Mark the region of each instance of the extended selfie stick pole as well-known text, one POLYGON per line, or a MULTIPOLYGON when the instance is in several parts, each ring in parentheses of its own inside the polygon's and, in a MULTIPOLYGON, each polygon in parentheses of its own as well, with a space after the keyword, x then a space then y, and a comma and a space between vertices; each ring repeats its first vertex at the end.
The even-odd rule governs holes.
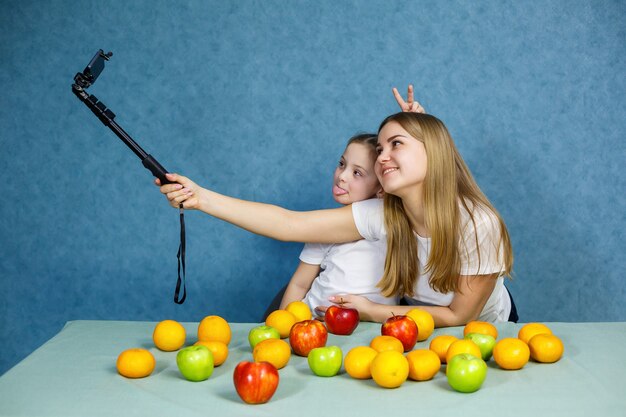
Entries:
POLYGON ((87 94, 85 89, 95 82, 96 79, 104 67, 104 61, 109 59, 113 53, 104 54, 103 50, 99 50, 85 70, 81 73, 76 74, 75 78, 75 82, 72 86, 72 91, 98 118, 103 124, 111 129, 140 159, 144 167, 151 171, 154 176, 160 179, 162 185, 172 183, 166 179, 165 175, 167 171, 157 160, 143 150, 114 120, 115 114, 102 102, 95 96, 87 94))
MULTIPOLYGON (((159 178, 162 185, 172 183, 164 176, 168 171, 154 158, 143 150, 114 120, 115 114, 93 95, 89 95, 85 90, 94 83, 104 68, 104 63, 112 56, 111 52, 105 54, 101 48, 94 56, 83 72, 75 75, 72 87, 73 92, 98 118, 103 124, 111 129, 140 159, 142 163, 155 177, 159 178)), ((180 243, 177 255, 178 261, 178 277, 174 297, 175 303, 182 304, 186 298, 185 269, 185 231, 183 207, 182 202, 179 207, 180 219, 180 243), (179 298, 181 287, 183 291, 179 298), (181 265, 182 267, 182 280, 181 277, 181 265)))

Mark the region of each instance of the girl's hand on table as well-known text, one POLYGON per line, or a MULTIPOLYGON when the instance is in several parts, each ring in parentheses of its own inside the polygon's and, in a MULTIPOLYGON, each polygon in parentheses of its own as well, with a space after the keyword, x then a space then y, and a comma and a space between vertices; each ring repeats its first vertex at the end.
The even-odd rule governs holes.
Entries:
POLYGON ((329 301, 342 307, 356 309, 359 313, 361 321, 377 321, 374 316, 374 312, 380 304, 375 303, 363 296, 348 294, 342 294, 329 297, 329 301))

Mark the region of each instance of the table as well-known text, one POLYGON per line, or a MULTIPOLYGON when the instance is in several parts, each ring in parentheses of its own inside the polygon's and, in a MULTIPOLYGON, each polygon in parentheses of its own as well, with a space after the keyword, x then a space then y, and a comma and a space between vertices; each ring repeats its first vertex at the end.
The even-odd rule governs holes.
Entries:
MULTIPOLYGON (((274 416, 369 416, 394 415, 532 416, 624 416, 626 412, 626 390, 623 385, 626 374, 626 323, 546 323, 565 343, 565 356, 555 364, 528 363, 521 371, 503 371, 491 359, 486 381, 480 390, 471 394, 457 393, 448 386, 443 367, 433 380, 424 382, 407 381, 397 389, 381 389, 371 380, 354 380, 343 371, 336 377, 324 378, 312 375, 305 358, 293 356, 287 366, 280 371, 280 384, 273 398, 264 405, 247 405, 240 400, 233 386, 232 373, 237 363, 252 357, 246 333, 257 324, 231 323, 233 334, 228 361, 216 369, 209 380, 196 383, 183 380, 175 364, 176 352, 161 352, 153 346, 151 336, 155 323, 146 322, 94 321, 70 321, 59 333, 0 378, 0 416, 274 416), (152 376, 141 379, 127 379, 117 374, 115 366, 117 354, 130 347, 145 347, 154 353, 157 364, 152 376)), ((380 331, 380 324, 361 323, 352 336, 329 335, 328 345, 340 345, 345 355, 351 347, 368 344, 380 331)), ((516 336, 521 324, 503 323, 498 325, 499 338, 516 336)), ((437 329, 428 341, 418 343, 417 348, 427 348, 432 337, 439 334, 462 336, 462 327, 437 329)), ((188 344, 195 342, 197 323, 185 323, 188 344)))

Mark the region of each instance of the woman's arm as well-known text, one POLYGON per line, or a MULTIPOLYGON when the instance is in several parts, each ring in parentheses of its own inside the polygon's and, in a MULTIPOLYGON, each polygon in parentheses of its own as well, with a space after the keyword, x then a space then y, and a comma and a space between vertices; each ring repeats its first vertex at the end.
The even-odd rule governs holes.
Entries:
POLYGON ((315 279, 319 275, 320 269, 320 265, 309 264, 301 261, 298 267, 294 273, 287 287, 280 304, 280 309, 284 309, 291 301, 301 301, 306 295, 315 279))
MULTIPOLYGON (((498 274, 470 276, 459 276, 459 290, 455 293, 452 303, 448 306, 392 306, 374 303, 364 297, 353 295, 340 295, 344 302, 344 307, 357 308, 363 321, 383 322, 393 315, 403 315, 412 309, 419 308, 429 312, 433 317, 436 327, 460 326, 478 318, 495 287, 498 274)), ((330 301, 339 302, 339 295, 335 300, 330 301)))
MULTIPOLYGON (((164 185, 160 187, 161 192, 166 195, 171 205, 177 209, 182 202, 185 209, 196 209, 240 227, 256 234, 283 241, 287 241, 327 243, 343 243, 362 239, 356 227, 350 205, 335 209, 300 212, 288 210, 274 205, 253 202, 229 197, 201 187, 186 177, 175 174, 167 174, 167 178, 176 183, 164 185)), ((158 178, 155 183, 160 186, 158 178)))

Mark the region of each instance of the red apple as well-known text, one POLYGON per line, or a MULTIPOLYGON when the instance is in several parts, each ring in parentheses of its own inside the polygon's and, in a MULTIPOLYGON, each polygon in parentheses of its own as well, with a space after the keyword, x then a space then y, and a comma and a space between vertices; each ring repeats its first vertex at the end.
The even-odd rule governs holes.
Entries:
POLYGON ((326 327, 319 320, 304 320, 293 325, 291 329, 289 338, 290 344, 293 350, 297 355, 306 357, 312 349, 325 346, 327 340, 328 334, 326 327))
POLYGON ((381 327, 381 335, 393 336, 401 341, 405 352, 409 351, 416 345, 418 334, 418 329, 414 320, 408 316, 402 315, 394 315, 386 320, 381 327))
POLYGON ((358 325, 360 320, 358 310, 351 308, 346 308, 333 305, 328 308, 325 313, 324 320, 329 332, 338 335, 350 335, 358 325))
POLYGON ((279 375, 277 369, 271 364, 267 362, 259 362, 261 363, 243 361, 236 366, 233 376, 234 384, 237 392, 243 401, 249 404, 258 404, 265 403, 270 400, 277 388, 279 381, 279 375))

